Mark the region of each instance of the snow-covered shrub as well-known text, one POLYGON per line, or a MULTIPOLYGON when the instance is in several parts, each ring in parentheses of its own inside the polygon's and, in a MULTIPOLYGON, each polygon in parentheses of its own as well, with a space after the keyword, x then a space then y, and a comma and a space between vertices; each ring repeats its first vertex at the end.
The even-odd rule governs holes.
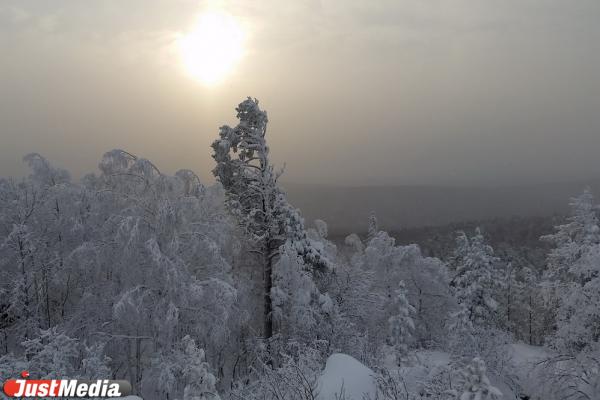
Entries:
POLYGON ((377 374, 374 377, 376 385, 376 389, 375 393, 365 397, 365 400, 391 400, 412 399, 416 398, 413 392, 408 388, 406 380, 398 370, 392 371, 384 368, 379 370, 377 374))
POLYGON ((537 368, 532 372, 534 377, 542 384, 535 386, 536 390, 533 394, 541 398, 552 400, 566 399, 587 400, 597 400, 600 393, 600 346, 597 344, 583 352, 572 354, 561 354, 554 356, 548 358, 539 363, 537 368))
POLYGON ((503 396, 499 389, 491 385, 490 381, 486 374, 486 366, 484 361, 479 358, 474 358, 461 372, 457 388, 450 390, 456 400, 497 400, 502 398, 503 396))
POLYGON ((32 378, 37 379, 79 378, 86 379, 106 379, 111 377, 110 358, 106 356, 104 343, 97 342, 89 346, 75 338, 70 337, 57 327, 45 330, 40 330, 37 337, 22 342, 24 351, 22 356, 7 355, 0 358, 0 372, 3 376, 16 378, 20 372, 25 370, 29 372, 32 378))
POLYGON ((322 352, 318 349, 295 343, 289 343, 286 347, 286 353, 281 352, 277 359, 278 365, 274 365, 270 350, 266 352, 266 347, 263 347, 263 352, 259 351, 251 373, 247 380, 236 382, 232 390, 229 394, 229 399, 242 400, 316 400, 318 395, 318 379, 324 363, 322 352))

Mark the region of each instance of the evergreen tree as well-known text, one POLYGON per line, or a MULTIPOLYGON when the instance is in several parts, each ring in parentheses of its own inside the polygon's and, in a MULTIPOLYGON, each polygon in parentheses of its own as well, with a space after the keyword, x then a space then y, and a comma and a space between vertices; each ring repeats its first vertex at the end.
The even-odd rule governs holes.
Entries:
POLYGON ((571 210, 571 214, 567 219, 566 223, 555 227, 555 233, 548 235, 542 237, 542 240, 548 241, 554 245, 547 258, 547 278, 552 281, 558 284, 574 280, 572 268, 591 246, 600 243, 600 230, 592 193, 587 187, 580 196, 572 198, 570 204, 571 210))
POLYGON ((474 236, 469 240, 464 232, 460 232, 457 239, 454 276, 451 282, 455 296, 460 305, 468 312, 469 318, 475 326, 484 326, 492 324, 496 318, 498 303, 494 297, 494 293, 499 284, 498 274, 495 268, 498 259, 494 256, 492 247, 487 244, 479 228, 477 228, 474 236))
POLYGON ((272 304, 271 294, 273 287, 273 268, 279 255, 280 248, 286 241, 290 241, 294 249, 311 268, 322 268, 328 265, 319 248, 307 237, 302 219, 297 210, 291 207, 277 183, 280 173, 274 171, 269 159, 269 150, 265 137, 268 123, 267 114, 259 108, 258 101, 248 98, 236 108, 239 124, 235 127, 224 126, 220 128, 219 138, 211 145, 214 151, 213 156, 217 164, 213 172, 226 191, 226 206, 255 244, 255 251, 262 259, 264 283, 264 337, 269 338, 273 335, 272 304))
MULTIPOLYGON (((578 260, 576 264, 578 270, 585 270, 588 277, 582 284, 579 280, 569 285, 572 289, 563 294, 557 313, 557 330, 555 336, 555 344, 560 350, 575 354, 597 348, 600 343, 600 245, 596 245, 587 250, 585 255, 578 260)), ((600 352, 595 356, 600 357, 600 352)))
POLYGON ((371 211, 370 215, 369 216, 367 238, 367 243, 368 243, 377 235, 379 231, 378 220, 375 211, 371 211))
POLYGON ((593 197, 588 188, 581 195, 571 200, 571 215, 565 224, 557 226, 554 234, 542 238, 555 244, 548 256, 548 271, 545 277, 550 282, 553 299, 556 309, 556 332, 554 336, 556 346, 565 351, 577 353, 598 342, 600 337, 600 317, 597 307, 600 302, 600 228, 593 197))
POLYGON ((396 350, 398 364, 399 362, 408 355, 409 345, 413 340, 413 336, 415 329, 415 325, 412 316, 415 312, 415 308, 409 304, 406 294, 406 290, 404 282, 400 281, 397 289, 395 293, 393 315, 388 319, 389 331, 389 340, 396 350))

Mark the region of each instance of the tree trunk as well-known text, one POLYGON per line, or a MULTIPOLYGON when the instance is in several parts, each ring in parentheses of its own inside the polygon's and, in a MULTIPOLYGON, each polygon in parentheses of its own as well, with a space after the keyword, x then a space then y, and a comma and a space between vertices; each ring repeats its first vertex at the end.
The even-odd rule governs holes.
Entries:
POLYGON ((509 274, 509 278, 507 296, 507 327, 509 331, 509 332, 513 332, 512 326, 511 323, 511 304, 512 298, 511 294, 512 287, 511 282, 512 274, 509 274))
POLYGON ((271 254, 271 247, 268 241, 264 247, 264 316, 264 335, 265 339, 270 339, 273 335, 272 303, 271 295, 271 291, 273 284, 272 274, 273 268, 273 258, 271 254))
POLYGON ((532 335, 532 302, 533 304, 531 293, 529 296, 529 306, 528 315, 529 335, 529 344, 531 345, 533 344, 532 335))

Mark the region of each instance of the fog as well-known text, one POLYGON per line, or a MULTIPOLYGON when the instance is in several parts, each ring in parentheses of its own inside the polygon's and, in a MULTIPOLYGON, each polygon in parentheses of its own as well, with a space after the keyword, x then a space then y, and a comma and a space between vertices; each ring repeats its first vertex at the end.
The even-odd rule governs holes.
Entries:
POLYGON ((184 167, 195 170, 204 181, 212 182, 210 146, 222 124, 236 124, 234 107, 246 96, 257 97, 270 116, 269 139, 274 162, 286 166, 286 182, 346 185, 505 185, 592 179, 598 177, 600 138, 600 7, 599 1, 516 1, 494 0, 418 1, 235 1, 211 2, 159 0, 55 1, 4 0, 0 6, 0 169, 3 176, 27 173, 20 157, 34 150, 78 175, 94 170, 103 152, 119 147, 150 159, 168 173, 184 167), (188 77, 173 42, 205 8, 216 6, 237 18, 246 33, 244 56, 224 82, 209 88, 188 77))

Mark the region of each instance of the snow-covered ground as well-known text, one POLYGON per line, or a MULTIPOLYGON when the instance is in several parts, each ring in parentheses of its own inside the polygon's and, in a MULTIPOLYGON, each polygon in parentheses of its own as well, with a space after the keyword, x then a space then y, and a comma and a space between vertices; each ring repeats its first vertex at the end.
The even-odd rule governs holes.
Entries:
POLYGON ((318 388, 319 400, 335 400, 342 397, 341 394, 343 393, 345 400, 361 400, 366 396, 375 397, 376 389, 373 371, 349 355, 343 354, 333 354, 327 360, 325 369, 319 379, 318 388))
POLYGON ((540 384, 538 363, 549 358, 552 354, 546 349, 542 347, 523 344, 512 344, 507 346, 507 351, 510 356, 514 370, 514 374, 517 378, 518 383, 524 394, 531 395, 537 392, 540 384))
MULTIPOLYGON (((362 400, 367 394, 373 398, 376 392, 376 386, 373 371, 350 356, 343 354, 333 354, 327 361, 325 369, 319 379, 319 400, 338 400, 343 389, 346 400, 362 400)), ((519 399, 519 394, 510 388, 516 384, 521 388, 521 394, 532 394, 536 388, 534 376, 536 364, 549 356, 548 351, 541 347, 519 344, 509 344, 506 350, 510 357, 507 374, 512 376, 513 382, 508 382, 504 379, 490 374, 489 378, 492 384, 502 392, 505 400, 519 399)), ((410 366, 396 367, 393 357, 387 357, 385 364, 386 368, 393 373, 399 373, 405 380, 408 387, 414 388, 416 383, 425 379, 429 371, 448 366, 450 362, 450 355, 444 352, 436 351, 420 351, 415 354, 415 359, 410 366)))

